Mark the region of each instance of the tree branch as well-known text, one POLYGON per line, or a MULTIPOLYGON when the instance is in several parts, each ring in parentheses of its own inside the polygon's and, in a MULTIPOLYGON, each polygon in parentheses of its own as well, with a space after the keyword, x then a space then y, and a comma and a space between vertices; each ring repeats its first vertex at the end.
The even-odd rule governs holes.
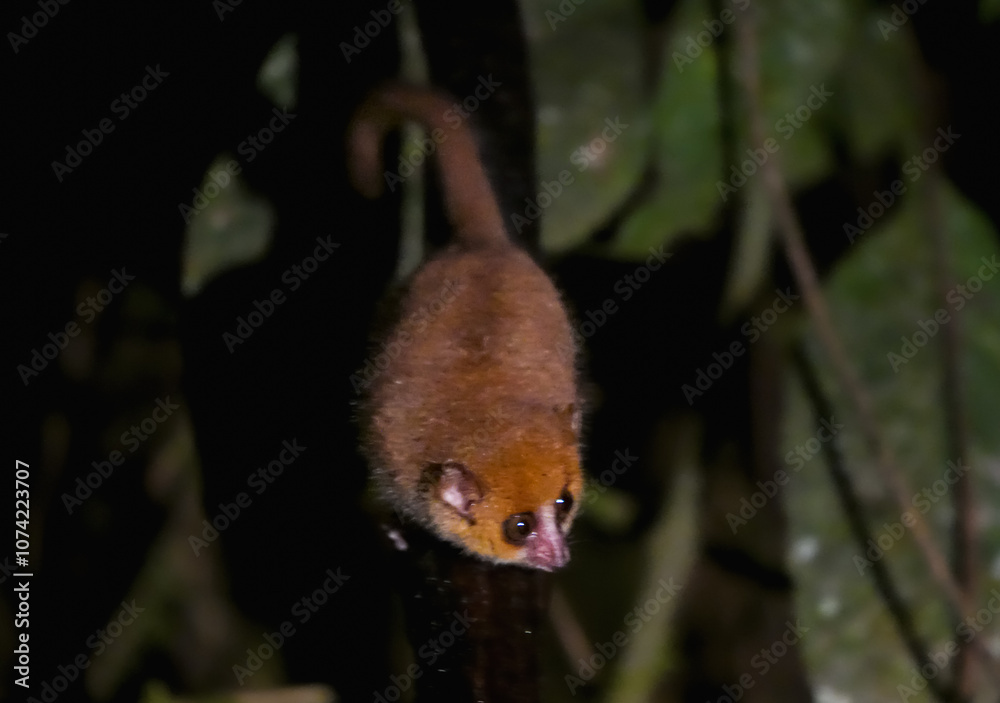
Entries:
MULTIPOLYGON (((930 648, 916 630, 910 609, 906 604, 890 573, 885 559, 870 562, 874 584, 896 625, 898 633, 918 668, 926 664, 936 666, 929 657, 930 648)), ((824 442, 822 448, 834 486, 857 545, 865 545, 874 538, 868 529, 864 508, 848 472, 838 442, 824 442)), ((813 368, 800 342, 793 348, 793 361, 817 420, 830 417, 834 414, 832 405, 822 390, 813 368)), ((952 700, 953 690, 935 677, 927 680, 928 686, 940 701, 952 700)))

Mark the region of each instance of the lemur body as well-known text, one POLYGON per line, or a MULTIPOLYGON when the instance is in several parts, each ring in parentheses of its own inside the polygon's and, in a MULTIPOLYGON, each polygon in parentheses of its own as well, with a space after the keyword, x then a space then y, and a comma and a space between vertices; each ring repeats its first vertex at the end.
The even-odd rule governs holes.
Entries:
POLYGON ((386 131, 408 119, 444 133, 437 148, 446 207, 455 234, 451 244, 416 270, 400 303, 399 321, 422 315, 419 330, 399 325, 388 335, 400 348, 373 382, 366 403, 365 445, 380 494, 400 511, 444 538, 488 560, 550 570, 563 566, 569 558, 566 534, 575 515, 582 486, 579 456, 579 424, 576 353, 571 324, 555 286, 529 255, 510 241, 468 126, 445 123, 451 100, 424 89, 392 84, 375 92, 357 113, 349 139, 351 176, 360 191, 373 198, 381 192, 381 145, 386 131))

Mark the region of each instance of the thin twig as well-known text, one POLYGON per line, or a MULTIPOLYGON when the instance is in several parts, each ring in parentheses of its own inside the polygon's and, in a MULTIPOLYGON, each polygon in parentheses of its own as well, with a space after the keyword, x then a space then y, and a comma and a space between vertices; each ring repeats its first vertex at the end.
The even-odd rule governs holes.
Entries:
MULTIPOLYGON (((945 438, 948 457, 969 457, 968 428, 964 411, 965 405, 959 361, 962 354, 962 327, 959 313, 952 310, 950 321, 942 325, 943 402, 945 415, 945 438)), ((955 485, 952 500, 955 513, 952 538, 953 542, 953 571, 965 595, 963 613, 974 612, 974 598, 978 591, 978 537, 976 529, 976 502, 974 497, 972 473, 970 469, 955 485)), ((927 226, 934 250, 936 287, 941 301, 944 301, 955 280, 950 265, 950 253, 945 240, 942 205, 943 180, 939 169, 932 169, 926 182, 927 196, 924 200, 927 226)), ((957 689, 966 697, 972 697, 975 672, 969 653, 971 648, 964 642, 959 644, 959 652, 954 661, 954 672, 957 689)))
MULTIPOLYGON (((901 639, 919 668, 926 664, 936 666, 930 658, 930 647, 920 636, 915 627, 910 609, 906 604, 889 571, 886 560, 880 559, 869 562, 874 583, 894 622, 901 639)), ((875 537, 868 530, 863 506, 847 470, 839 444, 835 441, 823 443, 822 448, 832 480, 852 533, 857 544, 864 545, 875 537)), ((816 374, 800 342, 793 348, 793 361, 802 381, 806 395, 812 405, 816 421, 834 416, 831 403, 820 387, 816 374)), ((950 701, 954 692, 936 677, 931 677, 926 683, 940 701, 950 701)))

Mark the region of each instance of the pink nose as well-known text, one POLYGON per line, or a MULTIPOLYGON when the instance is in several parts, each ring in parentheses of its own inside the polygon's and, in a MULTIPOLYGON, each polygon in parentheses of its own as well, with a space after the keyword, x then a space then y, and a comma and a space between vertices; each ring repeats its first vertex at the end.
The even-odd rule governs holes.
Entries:
POLYGON ((537 568, 549 571, 563 567, 569 560, 569 550, 562 535, 557 535, 553 538, 547 535, 535 534, 529 541, 528 548, 529 552, 528 561, 537 568))

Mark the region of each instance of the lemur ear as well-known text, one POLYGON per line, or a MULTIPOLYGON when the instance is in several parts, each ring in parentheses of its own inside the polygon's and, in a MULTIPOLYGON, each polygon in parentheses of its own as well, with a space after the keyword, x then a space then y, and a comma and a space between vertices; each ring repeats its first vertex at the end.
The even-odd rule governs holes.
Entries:
POLYGON ((471 518, 471 510, 473 505, 481 501, 485 495, 485 488, 473 471, 462 463, 451 461, 438 464, 432 464, 425 469, 424 477, 433 487, 435 496, 443 502, 449 505, 460 515, 465 518, 471 518))

